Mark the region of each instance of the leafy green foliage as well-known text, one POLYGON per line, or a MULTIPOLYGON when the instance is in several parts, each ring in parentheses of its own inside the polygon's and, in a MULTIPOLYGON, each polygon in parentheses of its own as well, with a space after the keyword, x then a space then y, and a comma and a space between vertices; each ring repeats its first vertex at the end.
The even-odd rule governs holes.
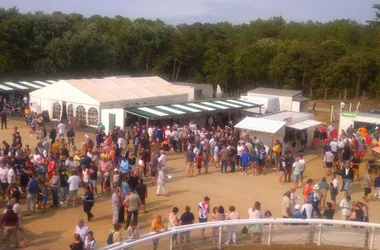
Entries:
MULTIPOLYGON (((365 90, 375 98, 380 93, 380 26, 372 25, 363 25, 350 20, 337 20, 327 23, 311 22, 288 22, 281 17, 274 17, 267 20, 258 19, 247 24, 235 25, 227 22, 169 25, 159 20, 149 20, 141 18, 133 20, 119 16, 112 18, 96 15, 86 18, 79 14, 66 14, 59 12, 47 14, 41 12, 21 14, 17 8, 5 9, 0 7, 0 72, 4 78, 20 79, 45 76, 46 78, 93 77, 119 74, 144 75, 158 75, 172 81, 188 81, 213 84, 220 84, 225 91, 240 91, 259 86, 270 86, 289 89, 301 89, 307 93, 311 87, 316 90, 346 88, 353 96, 365 90)), ((374 9, 380 9, 375 4, 374 9)))

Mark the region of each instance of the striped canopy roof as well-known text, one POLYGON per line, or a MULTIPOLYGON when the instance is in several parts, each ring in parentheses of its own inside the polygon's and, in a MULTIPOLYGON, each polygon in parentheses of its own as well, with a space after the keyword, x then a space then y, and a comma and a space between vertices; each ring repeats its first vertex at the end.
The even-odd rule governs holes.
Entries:
POLYGON ((47 81, 10 81, 0 82, 0 91, 12 91, 17 90, 15 91, 24 90, 33 90, 42 88, 46 86, 48 86, 55 82, 56 81, 49 80, 45 80, 47 81))
POLYGON ((124 108, 129 113, 134 114, 138 116, 150 119, 164 118, 172 116, 185 115, 193 113, 207 112, 220 111, 226 111, 232 109, 243 109, 256 107, 260 107, 263 105, 256 104, 241 100, 231 99, 227 99, 223 100, 212 100, 195 102, 187 103, 173 104, 153 106, 142 107, 132 108, 124 108))

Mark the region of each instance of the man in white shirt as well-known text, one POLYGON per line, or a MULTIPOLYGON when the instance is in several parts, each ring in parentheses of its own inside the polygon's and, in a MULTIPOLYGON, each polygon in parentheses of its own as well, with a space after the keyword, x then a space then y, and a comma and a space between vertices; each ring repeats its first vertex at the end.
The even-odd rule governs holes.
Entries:
POLYGON ((62 138, 64 137, 65 133, 65 125, 62 120, 61 120, 57 128, 58 132, 58 136, 62 138))
POLYGON ((1 161, 0 164, 0 183, 2 191, 2 196, 4 200, 6 198, 6 194, 9 186, 8 181, 8 173, 9 169, 6 166, 4 161, 1 161))
POLYGON ((336 206, 336 197, 338 193, 339 189, 339 183, 338 179, 337 179, 335 174, 333 174, 332 181, 330 185, 330 195, 332 203, 332 209, 335 210, 336 206))
POLYGON ((340 203, 340 207, 342 212, 342 220, 344 220, 348 221, 351 213, 352 205, 351 198, 348 194, 340 203))
POLYGON ((23 101, 24 105, 27 106, 28 106, 28 100, 29 100, 27 96, 24 96, 23 101))
POLYGON ((163 195, 168 196, 167 192, 166 194, 165 181, 165 175, 163 171, 162 167, 159 167, 158 169, 157 186, 157 196, 159 196, 163 195), (162 190, 162 194, 161 192, 162 190))
POLYGON ((88 227, 86 226, 85 225, 83 220, 80 220, 77 225, 74 231, 74 234, 79 234, 83 242, 85 242, 86 238, 88 235, 89 231, 90 231, 88 227))
POLYGON ((306 167, 306 162, 303 156, 304 155, 299 155, 299 161, 302 165, 300 177, 300 181, 298 186, 300 187, 302 185, 303 181, 303 175, 305 171, 306 167))
POLYGON ((339 145, 336 138, 334 138, 332 142, 330 144, 331 151, 335 157, 336 156, 337 156, 338 151, 338 147, 339 145))
POLYGON ((326 167, 325 173, 327 177, 331 172, 332 166, 333 166, 334 156, 332 152, 331 151, 327 151, 325 154, 324 158, 325 164, 325 169, 326 167))
POLYGON ((80 179, 77 172, 75 171, 74 171, 72 176, 70 176, 67 182, 68 182, 69 186, 69 195, 67 199, 67 204, 71 199, 73 203, 73 207, 75 207, 75 203, 77 198, 77 192, 79 188, 80 179))
POLYGON ((12 206, 12 210, 17 214, 19 220, 18 221, 18 229, 20 233, 24 236, 24 240, 27 241, 29 240, 27 238, 25 232, 22 226, 22 214, 20 204, 18 203, 16 198, 11 198, 10 202, 12 206))
POLYGON ((159 165, 160 163, 160 167, 164 167, 166 164, 167 156, 163 150, 160 150, 160 155, 158 159, 159 165))
POLYGON ((8 186, 9 191, 11 187, 15 182, 16 184, 16 175, 14 170, 12 166, 11 165, 7 165, 8 169, 7 177, 9 188, 8 186))

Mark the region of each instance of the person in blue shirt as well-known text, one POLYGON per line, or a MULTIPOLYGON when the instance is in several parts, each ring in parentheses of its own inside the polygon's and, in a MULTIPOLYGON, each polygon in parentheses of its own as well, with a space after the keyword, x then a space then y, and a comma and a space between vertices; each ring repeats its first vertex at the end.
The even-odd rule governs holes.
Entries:
POLYGON ((156 130, 156 136, 157 142, 161 142, 163 136, 161 127, 159 125, 156 130))
POLYGON ((126 175, 127 177, 129 174, 129 164, 128 157, 124 157, 121 162, 120 165, 120 171, 121 173, 126 175))
POLYGON ((249 162, 250 156, 247 152, 243 151, 242 153, 241 160, 242 168, 241 166, 242 170, 242 175, 247 175, 247 173, 249 162))
POLYGON ((123 181, 121 185, 122 196, 123 200, 128 194, 129 189, 130 187, 128 183, 128 178, 127 176, 123 176, 123 181))
POLYGON ((255 150, 254 150, 251 155, 250 160, 252 164, 252 175, 250 176, 256 176, 258 174, 259 160, 260 160, 259 156, 256 152, 255 150))
POLYGON ((265 176, 266 174, 266 158, 267 154, 264 146, 261 146, 258 152, 259 156, 259 164, 260 172, 262 171, 265 176))
POLYGON ((24 216, 28 216, 31 215, 31 202, 33 205, 33 212, 36 212, 36 204, 38 188, 38 184, 36 180, 35 181, 35 176, 34 174, 29 176, 29 180, 26 191, 27 191, 26 202, 27 210, 27 214, 24 216))
POLYGON ((139 136, 137 135, 137 131, 136 133, 133 140, 134 140, 134 154, 137 155, 138 153, 138 151, 140 140, 139 136))

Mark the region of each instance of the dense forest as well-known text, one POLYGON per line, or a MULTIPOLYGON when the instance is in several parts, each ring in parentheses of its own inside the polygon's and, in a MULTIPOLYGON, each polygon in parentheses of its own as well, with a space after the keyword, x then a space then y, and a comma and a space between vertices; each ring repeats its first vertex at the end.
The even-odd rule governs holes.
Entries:
POLYGON ((6 80, 55 78, 97 77, 111 75, 158 75, 170 81, 184 81, 201 83, 220 84, 225 92, 261 86, 268 86, 290 89, 301 89, 306 93, 311 88, 315 90, 346 88, 353 97, 365 90, 374 97, 380 93, 380 27, 375 20, 367 24, 361 24, 351 20, 338 20, 325 23, 315 22, 289 22, 280 17, 274 17, 267 20, 258 19, 247 24, 235 25, 227 22, 169 25, 160 20, 137 19, 133 20, 119 16, 112 18, 95 15, 87 18, 79 14, 66 14, 59 12, 48 14, 41 12, 21 14, 17 8, 0 9, 0 81, 6 80))

